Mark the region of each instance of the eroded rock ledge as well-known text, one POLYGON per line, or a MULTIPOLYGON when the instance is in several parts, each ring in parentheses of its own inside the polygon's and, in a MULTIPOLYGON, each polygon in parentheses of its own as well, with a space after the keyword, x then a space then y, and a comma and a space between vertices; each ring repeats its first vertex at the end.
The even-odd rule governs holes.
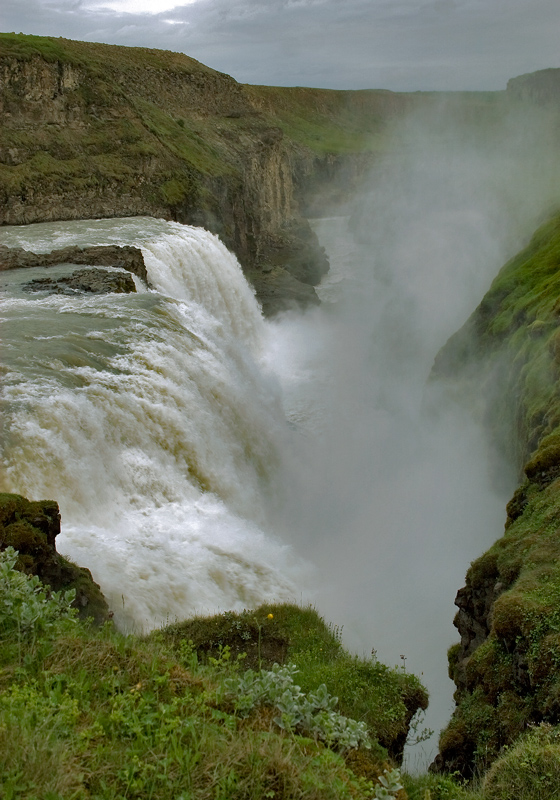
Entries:
POLYGON ((20 248, 11 248, 0 245, 0 271, 15 269, 35 267, 49 267, 67 263, 72 264, 94 266, 108 266, 122 268, 136 275, 148 284, 148 278, 146 268, 141 250, 131 246, 119 246, 113 245, 84 247, 72 246, 46 253, 36 253, 20 248))
POLYGON ((59 554, 56 550, 55 540, 60 531, 61 522, 59 506, 56 502, 47 500, 32 502, 17 494, 0 494, 0 551, 12 546, 19 554, 16 567, 27 574, 36 575, 54 591, 74 589, 76 594, 73 606, 77 608, 81 618, 92 617, 96 623, 101 623, 109 618, 109 609, 98 585, 93 581, 90 570, 76 566, 59 554))

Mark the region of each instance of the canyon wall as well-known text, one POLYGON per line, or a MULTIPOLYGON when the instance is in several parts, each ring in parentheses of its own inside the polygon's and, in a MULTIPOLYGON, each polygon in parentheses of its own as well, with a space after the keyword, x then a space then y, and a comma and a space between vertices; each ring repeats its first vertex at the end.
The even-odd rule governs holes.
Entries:
POLYGON ((149 215, 207 227, 234 250, 261 297, 266 312, 288 305, 318 302, 313 287, 328 268, 328 262, 301 211, 320 211, 319 194, 338 202, 371 164, 388 119, 405 111, 411 99, 388 92, 336 92, 244 86, 182 54, 11 34, 0 34, 0 224, 19 224, 62 219, 149 215))
POLYGON ((467 778, 485 771, 495 758, 527 728, 540 723, 560 724, 560 375, 560 216, 555 217, 537 231, 528 245, 503 268, 475 312, 461 330, 451 338, 436 360, 433 375, 441 380, 459 381, 469 405, 480 408, 490 437, 520 469, 520 484, 508 506, 505 532, 486 553, 472 563, 455 603, 459 610, 454 621, 462 640, 449 649, 449 672, 456 685, 456 710, 440 741, 440 753, 433 768, 459 772, 467 778))

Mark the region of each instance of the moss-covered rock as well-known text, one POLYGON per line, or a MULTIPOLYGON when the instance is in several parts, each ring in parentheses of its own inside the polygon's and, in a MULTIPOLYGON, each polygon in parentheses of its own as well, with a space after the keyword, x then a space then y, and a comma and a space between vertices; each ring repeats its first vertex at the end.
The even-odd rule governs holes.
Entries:
POLYGON ((109 618, 109 610, 99 587, 93 580, 89 570, 78 567, 56 552, 55 538, 60 532, 61 519, 58 504, 53 501, 30 501, 19 495, 11 494, 0 494, 0 550, 11 546, 18 551, 17 568, 26 573, 36 575, 54 591, 74 589, 76 593, 74 604, 82 618, 91 617, 98 624, 109 618))
POLYGON ((545 724, 537 727, 518 739, 514 745, 503 753, 494 763, 486 775, 483 784, 484 797, 490 800, 549 800, 557 795, 560 782, 560 729, 545 724))
POLYGON ((484 415, 490 433, 508 456, 516 460, 523 478, 507 508, 508 516, 504 536, 470 566, 465 587, 457 595, 458 612, 455 623, 461 634, 461 645, 452 651, 451 672, 458 688, 455 694, 457 708, 447 729, 442 733, 438 766, 470 777, 477 769, 484 769, 531 724, 560 722, 559 684, 560 646, 560 382, 558 313, 560 296, 560 215, 539 229, 527 247, 504 266, 477 310, 437 357, 435 374, 464 381, 466 394, 470 388, 480 397, 480 385, 490 389, 484 415))

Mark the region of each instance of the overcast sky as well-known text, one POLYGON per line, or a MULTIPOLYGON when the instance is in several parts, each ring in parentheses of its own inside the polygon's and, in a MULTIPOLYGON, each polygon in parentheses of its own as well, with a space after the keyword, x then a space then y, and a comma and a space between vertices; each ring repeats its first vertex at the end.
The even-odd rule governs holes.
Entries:
POLYGON ((161 48, 183 52, 243 82, 276 85, 297 85, 333 88, 384 88, 398 91, 460 89, 503 89, 510 77, 548 67, 559 67, 560 0, 188 0, 177 5, 173 0, 0 0, 1 30, 118 44, 161 48))

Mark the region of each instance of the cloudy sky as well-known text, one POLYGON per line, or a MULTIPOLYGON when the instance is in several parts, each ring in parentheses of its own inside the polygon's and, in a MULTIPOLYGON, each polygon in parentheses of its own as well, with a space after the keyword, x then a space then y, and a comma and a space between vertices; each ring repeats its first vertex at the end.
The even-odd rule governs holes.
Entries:
POLYGON ((2 30, 119 44, 162 48, 183 52, 243 82, 276 85, 301 85, 331 88, 383 88, 395 90, 503 89, 510 77, 548 67, 559 67, 560 0, 24 0, 0 0, 0 26, 2 30))

